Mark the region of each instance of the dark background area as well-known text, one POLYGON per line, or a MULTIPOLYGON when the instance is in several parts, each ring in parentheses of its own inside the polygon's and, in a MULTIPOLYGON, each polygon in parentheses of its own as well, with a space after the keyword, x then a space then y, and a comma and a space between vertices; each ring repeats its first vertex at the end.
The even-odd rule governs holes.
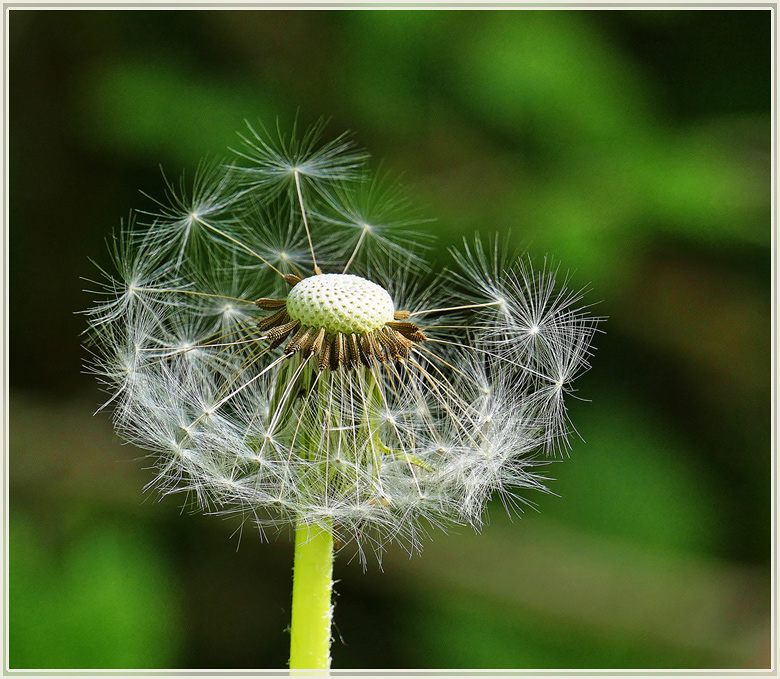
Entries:
POLYGON ((529 497, 540 509, 511 522, 497 503, 482 534, 436 534, 419 557, 394 549, 365 572, 346 552, 337 558, 334 668, 765 668, 770 663, 771 387, 770 59, 773 16, 769 10, 625 11, 9 11, 9 455, 10 668, 285 668, 293 550, 286 535, 267 542, 236 521, 185 514, 173 497, 160 502, 141 490, 154 476, 139 450, 120 444, 105 413, 92 417, 102 398, 92 377, 81 373, 86 281, 108 260, 104 241, 125 217, 165 190, 160 167, 172 178, 235 145, 244 120, 308 124, 325 115, 333 137, 346 129, 387 168, 402 173, 438 238, 435 267, 446 265, 446 247, 477 233, 507 233, 537 261, 549 254, 609 319, 590 373, 580 380, 572 416, 584 441, 552 468, 554 496, 529 497))

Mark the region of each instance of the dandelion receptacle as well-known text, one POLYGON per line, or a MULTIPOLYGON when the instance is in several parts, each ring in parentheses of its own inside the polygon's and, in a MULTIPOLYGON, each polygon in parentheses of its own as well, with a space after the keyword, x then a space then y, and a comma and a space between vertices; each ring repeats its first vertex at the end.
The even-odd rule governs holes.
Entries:
POLYGON ((91 367, 105 386, 118 433, 154 456, 158 472, 153 484, 163 494, 182 493, 206 512, 236 512, 263 531, 292 529, 296 539, 290 669, 323 669, 330 665, 332 566, 335 540, 342 550, 352 546, 364 560, 393 541, 418 551, 426 531, 450 525, 481 527, 486 500, 497 494, 509 509, 522 507, 529 490, 546 490, 541 468, 549 457, 566 450, 572 429, 565 404, 574 379, 588 367, 599 319, 591 315, 581 292, 556 285, 556 271, 546 265, 535 271, 526 258, 507 255, 500 239, 467 241, 454 252, 448 269, 434 272, 426 259, 430 244, 424 225, 395 181, 370 171, 366 156, 345 135, 322 143, 320 124, 301 134, 248 128, 230 162, 201 166, 190 182, 167 183, 166 195, 149 210, 136 212, 110 242, 116 271, 103 271, 94 286, 96 301, 88 312, 91 367))

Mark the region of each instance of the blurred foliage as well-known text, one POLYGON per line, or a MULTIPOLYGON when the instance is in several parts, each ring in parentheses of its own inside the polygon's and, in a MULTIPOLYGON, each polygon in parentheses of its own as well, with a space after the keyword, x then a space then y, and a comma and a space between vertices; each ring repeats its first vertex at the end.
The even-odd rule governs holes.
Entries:
POLYGON ((128 530, 127 526, 98 525, 94 513, 79 532, 57 554, 35 525, 28 520, 11 517, 9 539, 13 547, 10 559, 11 579, 9 597, 10 648, 12 665, 18 667, 76 668, 133 667, 139 666, 164 667, 175 664, 181 644, 180 621, 181 616, 177 590, 169 564, 160 559, 143 532, 128 530))
POLYGON ((573 419, 586 443, 547 467, 556 496, 528 497, 541 509, 510 525, 499 502, 483 535, 436 535, 420 558, 390 549, 382 567, 363 572, 345 553, 338 559, 334 667, 661 668, 761 668, 769 665, 771 267, 770 142, 770 10, 536 11, 51 11, 9 10, 10 206, 10 660, 12 668, 284 667, 292 548, 284 538, 265 544, 241 521, 179 515, 175 502, 142 502, 141 488, 152 478, 135 449, 119 446, 106 415, 89 416, 101 399, 91 377, 80 375, 82 318, 73 313, 91 302, 81 290, 94 271, 87 259, 108 263, 103 241, 124 216, 163 192, 160 171, 192 174, 202 156, 221 157, 245 120, 312 122, 323 114, 333 135, 352 128, 359 143, 404 177, 435 224, 437 268, 446 265, 446 247, 475 232, 503 234, 538 261, 549 256, 608 318, 591 374, 582 379, 573 419))
POLYGON ((565 501, 543 498, 538 503, 543 516, 557 519, 583 532, 609 536, 627 544, 648 548, 655 553, 717 553, 720 536, 718 529, 725 518, 719 514, 725 509, 717 503, 714 484, 703 462, 687 457, 685 445, 661 415, 652 419, 620 391, 616 390, 611 393, 595 394, 598 409, 579 408, 578 413, 588 432, 587 439, 599 441, 599 446, 578 446, 579 454, 554 466, 550 473, 556 480, 553 488, 565 501))

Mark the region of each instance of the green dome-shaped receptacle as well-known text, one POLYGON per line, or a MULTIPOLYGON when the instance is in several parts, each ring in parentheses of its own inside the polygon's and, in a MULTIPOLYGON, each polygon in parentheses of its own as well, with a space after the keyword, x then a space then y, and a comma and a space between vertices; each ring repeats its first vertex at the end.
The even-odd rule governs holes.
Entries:
POLYGON ((320 274, 303 279, 292 288, 286 300, 287 312, 291 319, 297 320, 304 326, 316 328, 324 328, 327 333, 332 334, 339 332, 361 334, 379 329, 394 318, 394 304, 387 291, 377 284, 358 276, 350 274, 320 274))

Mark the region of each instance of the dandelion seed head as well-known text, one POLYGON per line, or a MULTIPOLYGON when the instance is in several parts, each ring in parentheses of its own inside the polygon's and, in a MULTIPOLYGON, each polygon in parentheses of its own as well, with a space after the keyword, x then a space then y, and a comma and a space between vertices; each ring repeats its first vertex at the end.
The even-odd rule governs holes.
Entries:
POLYGON ((485 503, 495 494, 509 507, 521 512, 527 491, 544 491, 546 480, 538 471, 546 455, 567 454, 572 427, 566 407, 573 381, 589 368, 598 321, 582 302, 583 293, 557 284, 552 266, 534 270, 527 259, 508 255, 497 240, 487 248, 478 238, 453 251, 453 266, 438 275, 426 260, 423 226, 396 182, 369 173, 366 155, 344 136, 323 144, 321 124, 303 134, 276 135, 250 127, 242 147, 228 163, 203 165, 190 183, 166 184, 166 198, 142 219, 131 220, 111 243, 116 273, 100 272, 94 307, 87 311, 92 370, 107 390, 118 433, 155 457, 158 473, 153 485, 163 494, 183 493, 204 510, 250 516, 262 530, 281 529, 291 524, 332 522, 339 541, 380 555, 389 541, 418 550, 427 530, 455 525, 482 526, 485 503))

